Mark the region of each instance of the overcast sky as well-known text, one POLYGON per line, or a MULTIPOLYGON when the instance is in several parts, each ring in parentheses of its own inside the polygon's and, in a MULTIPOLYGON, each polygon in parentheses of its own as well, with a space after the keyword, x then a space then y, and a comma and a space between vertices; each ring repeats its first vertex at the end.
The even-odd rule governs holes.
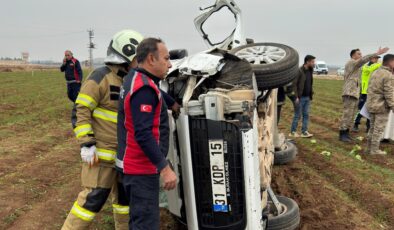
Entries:
MULTIPOLYGON (((158 36, 165 40, 170 49, 181 48, 187 48, 190 54, 207 48, 194 27, 193 20, 199 13, 198 6, 207 6, 214 3, 214 0, 115 0, 111 1, 97 0, 1 0, 0 15, 0 57, 19 57, 22 51, 29 51, 32 60, 51 60, 58 61, 62 60, 64 49, 72 49, 76 57, 81 60, 88 59, 88 52, 87 47, 88 39, 87 28, 93 28, 95 32, 94 41, 98 47, 94 52, 94 57, 105 57, 107 46, 113 34, 122 29, 128 28, 136 30, 147 36, 158 36)), ((287 44, 297 49, 301 57, 311 53, 329 64, 343 64, 348 58, 348 54, 351 48, 361 48, 364 54, 374 52, 380 46, 390 46, 394 54, 394 30, 393 26, 394 0, 241 0, 235 1, 243 11, 243 22, 246 36, 261 42, 275 42, 287 44)), ((216 25, 219 32, 228 26, 222 25, 216 25)))

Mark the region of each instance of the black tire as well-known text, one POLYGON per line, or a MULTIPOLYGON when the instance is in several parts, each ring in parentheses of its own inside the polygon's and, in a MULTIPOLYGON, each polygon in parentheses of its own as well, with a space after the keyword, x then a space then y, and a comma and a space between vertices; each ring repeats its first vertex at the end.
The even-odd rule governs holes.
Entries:
POLYGON ((280 203, 284 205, 286 208, 285 212, 277 216, 270 215, 268 216, 267 225, 267 230, 292 230, 297 229, 300 223, 300 213, 298 205, 295 201, 287 197, 281 196, 277 196, 278 199, 280 203))
POLYGON ((298 73, 299 69, 299 57, 298 52, 294 49, 288 46, 282 44, 274 43, 253 43, 238 47, 228 52, 236 56, 237 56, 237 52, 241 50, 249 47, 258 46, 268 46, 277 47, 284 50, 286 52, 286 56, 280 60, 274 63, 266 64, 255 64, 251 63, 251 65, 256 77, 256 81, 259 89, 264 90, 272 89, 280 87, 292 82, 298 73))
POLYGON ((283 150, 279 151, 275 151, 274 156, 274 165, 283 165, 288 163, 294 160, 298 151, 297 148, 294 143, 287 141, 286 142, 286 148, 283 150))

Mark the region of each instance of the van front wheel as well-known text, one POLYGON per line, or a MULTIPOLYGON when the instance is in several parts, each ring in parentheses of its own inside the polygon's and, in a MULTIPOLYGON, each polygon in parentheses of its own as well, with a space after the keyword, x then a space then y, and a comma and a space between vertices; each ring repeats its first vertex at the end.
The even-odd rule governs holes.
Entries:
POLYGON ((297 76, 299 69, 299 57, 297 51, 291 47, 282 44, 274 43, 253 43, 240 46, 229 51, 232 54, 249 62, 256 77, 257 86, 261 90, 265 90, 277 88, 285 85, 293 81, 293 79, 297 76))
MULTIPOLYGON (((297 229, 300 223, 300 213, 298 205, 295 201, 287 197, 281 196, 277 196, 278 201, 279 201, 282 206, 282 212, 279 214, 275 216, 270 214, 268 217, 267 224, 267 230, 293 230, 297 229)), ((270 203, 271 207, 274 204, 270 203)))

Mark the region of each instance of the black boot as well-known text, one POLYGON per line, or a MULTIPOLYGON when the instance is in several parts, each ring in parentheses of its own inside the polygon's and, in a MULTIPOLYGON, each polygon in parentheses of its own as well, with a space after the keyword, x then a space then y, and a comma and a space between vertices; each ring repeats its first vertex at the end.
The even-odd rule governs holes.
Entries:
POLYGON ((352 138, 350 134, 350 130, 348 129, 347 128, 346 133, 347 138, 351 140, 352 141, 354 141, 354 139, 352 138))
POLYGON ((349 130, 340 130, 339 136, 339 140, 343 142, 348 142, 346 143, 352 142, 352 141, 349 135, 349 130))

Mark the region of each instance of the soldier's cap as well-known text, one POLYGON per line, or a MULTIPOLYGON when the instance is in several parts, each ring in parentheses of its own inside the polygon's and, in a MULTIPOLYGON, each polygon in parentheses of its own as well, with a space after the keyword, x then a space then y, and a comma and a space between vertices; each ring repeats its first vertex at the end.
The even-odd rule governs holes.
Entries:
POLYGON ((378 55, 375 55, 373 56, 369 59, 375 58, 380 59, 382 57, 378 55))

